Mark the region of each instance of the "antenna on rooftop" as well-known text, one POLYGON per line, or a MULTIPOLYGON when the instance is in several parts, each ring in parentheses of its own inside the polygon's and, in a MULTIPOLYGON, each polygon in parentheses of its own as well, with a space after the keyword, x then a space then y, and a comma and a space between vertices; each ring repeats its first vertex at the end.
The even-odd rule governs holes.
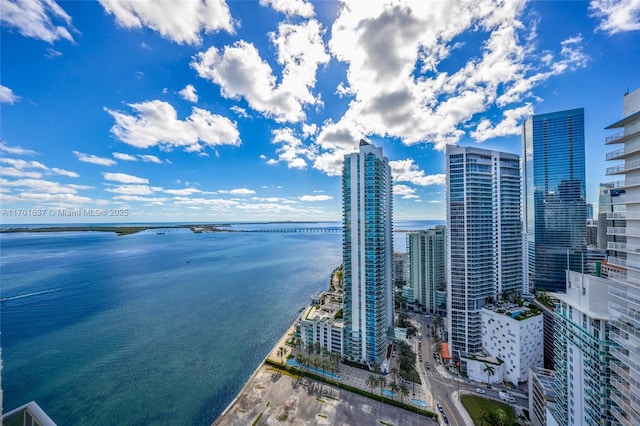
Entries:
POLYGON ((626 92, 625 91, 624 96, 627 96, 629 93, 629 87, 627 87, 626 92))

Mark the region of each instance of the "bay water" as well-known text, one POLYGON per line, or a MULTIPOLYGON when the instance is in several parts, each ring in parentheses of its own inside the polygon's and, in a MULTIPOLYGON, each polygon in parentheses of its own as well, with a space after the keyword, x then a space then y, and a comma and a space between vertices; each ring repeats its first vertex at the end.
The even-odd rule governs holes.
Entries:
MULTIPOLYGON (((2 378, 5 411, 34 400, 60 425, 209 425, 225 409, 312 295, 326 289, 331 272, 341 263, 342 233, 239 232, 193 233, 187 229, 168 229, 160 231, 152 230, 125 236, 99 232, 22 233, 0 234, 0 324, 3 365, 2 378)), ((281 229, 282 224, 262 224, 251 229, 281 229)), ((337 227, 337 223, 305 224, 309 227, 337 227)))

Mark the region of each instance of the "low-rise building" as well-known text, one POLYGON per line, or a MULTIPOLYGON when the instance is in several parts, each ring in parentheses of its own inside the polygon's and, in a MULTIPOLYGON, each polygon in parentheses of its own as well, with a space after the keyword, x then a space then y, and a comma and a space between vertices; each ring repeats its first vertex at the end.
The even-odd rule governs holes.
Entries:
POLYGON ((469 379, 477 382, 496 383, 501 383, 505 375, 505 365, 504 361, 495 357, 482 354, 461 354, 461 363, 469 379))
POLYGON ((533 305, 523 303, 522 306, 512 303, 498 303, 482 309, 482 340, 484 350, 492 356, 504 360, 505 364, 505 371, 504 380, 517 386, 519 382, 527 381, 530 367, 543 367, 543 320, 542 311, 533 305))
POLYGON ((343 310, 342 303, 330 301, 322 304, 308 306, 300 315, 296 324, 296 336, 300 338, 306 347, 319 343, 320 347, 324 347, 330 352, 339 353, 342 358, 344 355, 343 338, 344 334, 344 323, 342 318, 343 310))

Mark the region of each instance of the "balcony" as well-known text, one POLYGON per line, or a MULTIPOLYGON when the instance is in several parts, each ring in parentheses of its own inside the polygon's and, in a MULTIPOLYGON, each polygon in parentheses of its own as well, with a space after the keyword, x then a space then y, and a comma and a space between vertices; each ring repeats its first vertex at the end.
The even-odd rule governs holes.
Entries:
POLYGON ((627 140, 640 133, 640 124, 635 124, 613 135, 609 136, 605 138, 605 145, 624 143, 627 140))
POLYGON ((640 168, 640 159, 635 159, 637 160, 628 161, 623 164, 607 168, 605 173, 608 175, 623 174, 627 172, 632 170, 636 170, 640 168))
POLYGON ((640 237, 640 228, 620 227, 607 227, 607 235, 632 236, 630 237, 640 237))
POLYGON ((627 158, 629 156, 640 152, 640 141, 635 141, 624 145, 623 148, 610 152, 606 154, 606 160, 618 160, 627 158))
POLYGON ((1 416, 3 426, 4 425, 45 426, 56 426, 56 423, 40 408, 36 402, 32 401, 6 413, 1 416))
POLYGON ((626 220, 626 212, 610 212, 606 214, 606 219, 609 220, 626 220))

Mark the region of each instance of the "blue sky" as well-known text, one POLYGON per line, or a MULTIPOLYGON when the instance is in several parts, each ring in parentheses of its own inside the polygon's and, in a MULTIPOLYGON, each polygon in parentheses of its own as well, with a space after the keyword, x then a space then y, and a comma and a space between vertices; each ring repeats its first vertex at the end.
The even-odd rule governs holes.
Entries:
POLYGON ((586 117, 587 201, 597 203, 598 183, 616 179, 605 175, 605 153, 616 149, 604 145, 606 126, 621 118, 623 92, 640 88, 640 0, 536 1, 307 2, 300 0, 227 1, 221 0, 101 1, 0 0, 2 10, 0 104, 0 198, 2 202, 2 223, 294 220, 339 220, 341 214, 340 169, 343 156, 355 149, 362 136, 382 147, 392 166, 394 177, 394 213, 396 219, 444 219, 444 147, 448 144, 473 145, 521 154, 521 121, 532 114, 584 107, 586 117), (107 216, 62 218, 51 212, 99 209, 107 216), (112 211, 127 211, 127 217, 111 216, 112 211))

